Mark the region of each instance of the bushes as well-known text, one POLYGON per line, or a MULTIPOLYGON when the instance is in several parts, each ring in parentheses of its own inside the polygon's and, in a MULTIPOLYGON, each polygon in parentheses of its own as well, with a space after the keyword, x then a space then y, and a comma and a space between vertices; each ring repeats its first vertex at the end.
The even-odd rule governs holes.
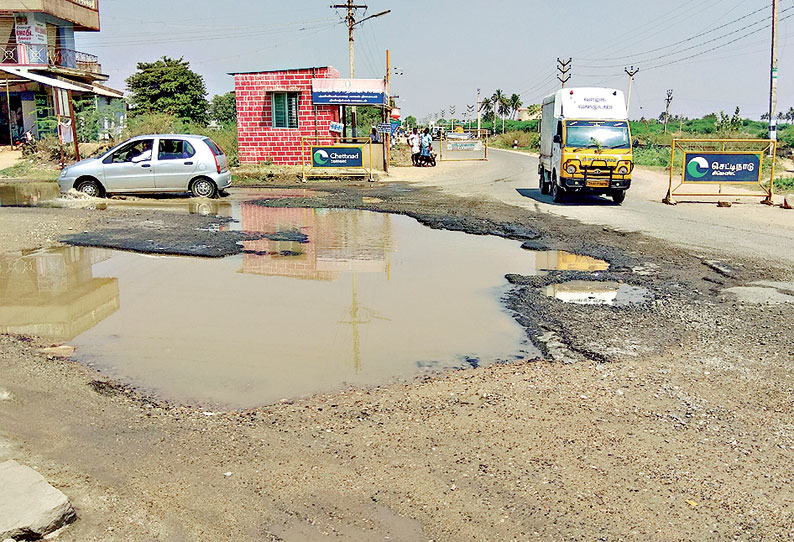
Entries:
POLYGON ((504 134, 499 134, 491 138, 489 144, 495 147, 504 148, 512 148, 514 140, 518 140, 518 147, 525 150, 539 151, 539 134, 536 132, 512 131, 504 134))

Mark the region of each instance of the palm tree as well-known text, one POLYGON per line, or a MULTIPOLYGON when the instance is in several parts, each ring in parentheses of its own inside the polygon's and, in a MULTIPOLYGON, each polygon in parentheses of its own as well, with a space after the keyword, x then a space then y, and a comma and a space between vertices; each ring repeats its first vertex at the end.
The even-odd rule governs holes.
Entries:
MULTIPOLYGON (((501 89, 497 89, 492 96, 491 99, 492 106, 495 114, 503 115, 505 111, 505 100, 506 96, 501 89)), ((496 118, 494 118, 494 123, 493 127, 494 134, 496 131, 496 118)))
POLYGON ((510 96, 509 100, 513 115, 514 118, 517 118, 517 114, 519 109, 523 104, 523 103, 519 95, 514 93, 510 96))
POLYGON ((787 113, 786 114, 786 118, 789 123, 794 123, 794 107, 790 107, 787 113))

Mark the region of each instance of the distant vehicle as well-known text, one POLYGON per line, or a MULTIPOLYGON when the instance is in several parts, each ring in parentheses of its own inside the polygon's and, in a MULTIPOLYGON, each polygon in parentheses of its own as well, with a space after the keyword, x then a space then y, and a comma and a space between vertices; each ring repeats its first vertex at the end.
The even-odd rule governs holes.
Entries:
POLYGON ((609 195, 617 205, 624 201, 626 190, 631 186, 631 173, 634 167, 631 137, 624 97, 622 91, 605 88, 565 88, 545 98, 542 107, 539 171, 539 185, 542 194, 551 193, 555 202, 563 202, 568 194, 586 192, 609 195))
POLYGON ((190 192, 193 196, 213 198, 232 183, 226 155, 209 137, 194 135, 139 135, 118 145, 99 157, 84 160, 63 169, 58 179, 60 191, 67 192, 73 188, 88 195, 99 197, 114 193, 179 192, 190 192))

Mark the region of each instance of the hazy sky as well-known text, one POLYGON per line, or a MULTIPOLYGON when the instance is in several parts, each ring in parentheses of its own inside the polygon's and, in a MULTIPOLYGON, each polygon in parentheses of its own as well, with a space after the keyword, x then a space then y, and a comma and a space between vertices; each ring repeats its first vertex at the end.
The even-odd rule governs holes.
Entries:
MULTIPOLYGON (((656 117, 663 109, 666 88, 674 91, 671 113, 693 116, 740 106, 744 115, 756 118, 768 109, 771 28, 771 0, 672 0, 665 2, 643 0, 561 1, 498 0, 369 0, 367 16, 391 8, 391 13, 364 23, 356 32, 356 77, 368 78, 384 77, 386 48, 391 50, 391 63, 404 74, 392 76, 392 87, 405 113, 420 117, 455 106, 458 118, 475 99, 477 87, 487 97, 498 87, 508 94, 519 92, 525 104, 538 103, 543 96, 560 87, 555 77, 556 57, 574 57, 570 86, 605 86, 626 90, 628 78, 622 68, 632 65, 640 67, 633 87, 631 117, 656 117)), ((184 57, 205 80, 210 95, 233 90, 233 81, 227 72, 332 65, 348 76, 347 28, 327 0, 236 0, 232 2, 201 0, 100 0, 102 32, 78 34, 77 50, 99 55, 104 72, 112 76, 109 85, 121 89, 139 61, 152 61, 162 56, 184 57)), ((779 27, 779 111, 794 106, 794 0, 778 0, 781 21, 779 27)))

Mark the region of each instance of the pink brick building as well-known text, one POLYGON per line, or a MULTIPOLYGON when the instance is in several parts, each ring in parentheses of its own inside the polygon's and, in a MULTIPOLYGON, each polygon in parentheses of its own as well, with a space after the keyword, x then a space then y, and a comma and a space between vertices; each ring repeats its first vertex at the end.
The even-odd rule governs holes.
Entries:
POLYGON ((310 144, 318 138, 320 144, 329 144, 338 139, 339 134, 330 131, 331 122, 340 122, 340 107, 336 105, 314 105, 312 101, 312 79, 339 78, 340 72, 331 66, 241 73, 232 73, 234 77, 238 124, 239 158, 241 163, 259 163, 271 160, 274 164, 301 164, 301 137, 312 137, 310 144))

